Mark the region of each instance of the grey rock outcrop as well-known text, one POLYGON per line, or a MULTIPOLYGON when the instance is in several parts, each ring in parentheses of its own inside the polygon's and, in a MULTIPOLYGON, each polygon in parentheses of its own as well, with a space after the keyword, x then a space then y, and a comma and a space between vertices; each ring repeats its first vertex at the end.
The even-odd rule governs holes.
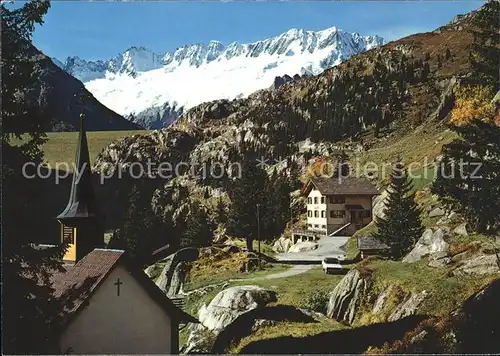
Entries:
POLYGON ((300 242, 290 247, 291 248, 287 251, 290 253, 292 253, 303 252, 312 251, 318 248, 318 244, 313 242, 306 241, 304 242, 300 242))
POLYGON ((445 215, 445 211, 443 209, 439 208, 436 208, 429 212, 429 217, 437 217, 445 215))
POLYGON ((278 253, 287 253, 292 245, 292 241, 290 239, 282 237, 280 237, 273 245, 273 251, 277 252, 278 253))
POLYGON ((392 322, 403 318, 415 314, 417 310, 420 305, 428 295, 427 291, 423 291, 419 293, 412 293, 408 299, 407 299, 398 306, 389 317, 388 320, 392 322))
POLYGON ((158 130, 145 134, 129 136, 119 141, 113 142, 103 149, 96 159, 93 168, 96 172, 108 173, 115 172, 118 166, 122 169, 126 169, 136 162, 143 163, 147 174, 152 177, 157 176, 161 174, 160 178, 173 178, 174 175, 172 171, 155 164, 148 166, 146 162, 168 162, 173 166, 181 161, 194 147, 197 142, 197 138, 194 134, 172 128, 168 130, 158 130))
POLYGON ((331 293, 327 308, 327 316, 335 319, 338 321, 346 322, 351 324, 354 320, 362 298, 367 288, 367 282, 362 277, 358 270, 354 269, 347 273, 337 285, 331 293))
POLYGON ((269 303, 277 301, 275 292, 253 285, 247 285, 245 286, 237 286, 226 289, 218 293, 208 306, 204 305, 199 309, 199 319, 202 325, 207 328, 215 334, 219 333, 229 324, 235 320, 238 316, 256 308, 263 307, 269 303))
POLYGON ((281 322, 315 323, 316 319, 309 311, 289 305, 275 305, 273 306, 268 306, 251 310, 240 315, 232 322, 223 329, 217 336, 213 347, 210 351, 211 354, 228 354, 230 350, 230 346, 238 344, 241 339, 253 333, 259 329, 275 325, 281 322))
POLYGON ((474 275, 482 275, 500 273, 500 269, 498 263, 497 258, 495 254, 487 255, 481 254, 465 261, 465 263, 456 269, 452 272, 455 276, 476 274, 474 275))
MULTIPOLYGON (((245 286, 236 286, 225 289, 218 293, 215 297, 208 305, 204 304, 199 311, 199 318, 200 324, 190 324, 189 335, 186 345, 181 352, 186 354, 199 353, 210 353, 220 333, 224 331, 226 327, 234 322, 239 317, 250 311, 261 310, 269 303, 277 301, 275 292, 267 290, 257 286, 251 285, 245 286)), ((255 322, 249 329, 261 327, 267 324, 267 320, 255 322)))
POLYGON ((443 252, 447 252, 449 245, 444 239, 444 231, 441 229, 437 229, 434 233, 431 228, 424 231, 421 237, 418 241, 413 249, 404 257, 402 261, 405 262, 410 263, 418 261, 427 256, 440 256, 443 252))
POLYGON ((372 310, 372 314, 376 314, 380 313, 383 309, 389 295, 390 294, 393 287, 391 285, 381 292, 377 298, 374 305, 372 310))
POLYGON ((468 232, 466 227, 466 223, 462 223, 453 230, 453 233, 462 236, 468 236, 468 232))
MULTIPOLYGON (((163 260, 164 266, 155 282, 156 285, 169 296, 173 296, 182 293, 182 287, 184 283, 187 271, 187 261, 193 261, 197 259, 198 255, 198 250, 189 248, 187 249, 182 249, 163 260)), ((149 266, 147 270, 151 270, 149 266)))
POLYGON ((188 339, 181 351, 181 353, 186 354, 205 353, 209 353, 210 350, 215 340, 215 334, 201 324, 189 324, 189 334, 188 339))
POLYGON ((372 213, 375 218, 375 219, 380 218, 384 218, 385 216, 386 199, 388 196, 388 191, 384 190, 382 193, 374 198, 373 205, 372 213))
POLYGON ((443 253, 438 253, 434 254, 432 259, 429 261, 428 266, 430 267, 437 268, 441 268, 446 266, 452 263, 453 261, 451 257, 445 252, 441 252, 443 253))

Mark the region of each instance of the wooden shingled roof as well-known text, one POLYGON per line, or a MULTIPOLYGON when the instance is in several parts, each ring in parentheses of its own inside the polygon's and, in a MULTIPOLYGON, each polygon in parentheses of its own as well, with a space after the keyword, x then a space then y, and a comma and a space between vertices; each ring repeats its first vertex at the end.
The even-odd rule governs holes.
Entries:
POLYGON ((363 237, 358 237, 357 241, 359 250, 386 250, 390 248, 384 243, 377 239, 373 236, 361 236, 363 237))
POLYGON ((54 290, 54 296, 66 301, 64 311, 62 311, 64 323, 66 323, 81 309, 86 305, 86 303, 101 284, 117 265, 123 264, 127 270, 146 291, 150 296, 154 300, 161 306, 173 317, 182 322, 192 322, 197 323, 197 320, 173 304, 171 300, 164 294, 146 274, 129 259, 123 250, 99 249, 95 249, 88 254, 74 265, 65 266, 66 271, 55 273, 52 277, 52 287, 54 290))
POLYGON ((320 191, 324 195, 379 195, 380 191, 366 178, 360 177, 355 177, 337 178, 334 177, 330 178, 311 178, 306 184, 303 189, 303 194, 309 194, 313 186, 320 191))

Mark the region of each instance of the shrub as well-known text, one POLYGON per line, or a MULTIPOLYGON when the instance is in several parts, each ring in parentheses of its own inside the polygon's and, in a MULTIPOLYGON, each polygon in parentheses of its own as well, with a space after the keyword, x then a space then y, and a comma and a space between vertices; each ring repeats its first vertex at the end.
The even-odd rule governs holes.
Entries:
POLYGON ((326 314, 327 310, 327 305, 329 301, 329 297, 327 292, 323 291, 318 291, 311 295, 309 295, 303 306, 304 308, 308 309, 324 314, 326 314))

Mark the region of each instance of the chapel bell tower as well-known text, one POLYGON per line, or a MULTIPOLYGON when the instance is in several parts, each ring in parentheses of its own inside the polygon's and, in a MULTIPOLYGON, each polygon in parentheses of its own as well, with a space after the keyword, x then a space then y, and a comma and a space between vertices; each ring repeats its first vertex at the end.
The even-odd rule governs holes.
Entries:
POLYGON ((100 248, 104 247, 104 231, 102 227, 102 217, 99 213, 92 184, 91 171, 87 139, 84 124, 83 113, 80 117, 80 129, 77 148, 70 195, 68 203, 64 211, 57 216, 57 218, 61 225, 61 242, 67 242, 69 246, 67 249, 63 259, 69 262, 77 262, 95 248, 100 248))

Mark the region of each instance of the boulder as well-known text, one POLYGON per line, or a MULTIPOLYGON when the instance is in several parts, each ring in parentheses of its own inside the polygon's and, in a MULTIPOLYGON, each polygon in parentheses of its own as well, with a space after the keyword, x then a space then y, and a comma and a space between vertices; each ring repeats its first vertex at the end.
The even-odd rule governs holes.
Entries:
POLYGON ((453 261, 451 257, 445 252, 440 252, 442 253, 438 253, 434 254, 428 264, 429 267, 438 268, 444 267, 452 263, 453 261))
POLYGON ((189 334, 188 339, 185 345, 180 350, 182 354, 192 354, 209 353, 215 340, 215 335, 207 328, 200 324, 189 324, 189 334))
POLYGON ((291 248, 287 251, 290 253, 292 253, 303 252, 312 251, 318 248, 318 244, 314 242, 306 241, 304 242, 300 242, 290 247, 291 248))
POLYGON ((274 251, 278 253, 287 253, 291 246, 292 246, 292 242, 290 239, 282 237, 281 237, 274 243, 273 247, 273 251, 274 251))
POLYGON ((171 277, 170 282, 166 291, 167 296, 171 297, 177 295, 182 290, 188 269, 187 265, 184 261, 179 261, 175 267, 171 277))
POLYGON ((182 286, 183 286, 188 268, 186 262, 195 261, 198 256, 198 250, 191 248, 184 248, 164 259, 165 264, 163 268, 155 282, 155 283, 163 292, 169 296, 173 296, 182 293, 182 286))
POLYGON ((373 203, 372 213, 375 218, 375 220, 378 218, 384 218, 385 216, 386 199, 388 195, 388 191, 384 190, 381 194, 375 197, 373 203))
POLYGON ((436 208, 429 212, 429 217, 437 217, 445 215, 445 211, 443 209, 439 208, 436 208))
POLYGON ((224 328, 217 336, 214 344, 210 352, 212 354, 226 354, 230 353, 231 345, 237 345, 241 339, 250 335, 261 328, 272 326, 284 321, 288 322, 313 323, 317 320, 301 309, 288 305, 276 305, 274 306, 268 306, 251 310, 239 316, 231 323, 224 328))
POLYGON ((376 314, 380 313, 383 309, 385 305, 385 303, 393 287, 392 285, 390 286, 380 293, 375 302, 374 306, 372 310, 372 314, 376 314))
POLYGON ((170 279, 174 269, 175 269, 175 265, 173 262, 173 256, 169 256, 169 258, 167 258, 166 263, 163 268, 160 274, 155 282, 158 287, 159 288, 166 293, 168 293, 168 287, 170 279))
POLYGON ((327 316, 335 319, 340 322, 346 322, 350 324, 355 320, 356 313, 367 287, 367 283, 361 276, 358 270, 353 269, 345 275, 330 294, 330 298, 327 307, 327 316))
POLYGON ((199 309, 199 320, 201 324, 217 335, 229 324, 231 323, 240 315, 257 308, 263 307, 269 303, 277 301, 276 293, 254 285, 247 285, 245 286, 237 286, 228 288, 218 293, 208 306, 204 305, 199 309))
POLYGON ((480 275, 500 273, 500 269, 497 262, 497 258, 495 254, 487 255, 482 254, 474 257, 465 261, 464 264, 459 267, 451 273, 456 276, 465 275, 472 275, 470 274, 480 275))
POLYGON ((457 226, 453 231, 453 233, 458 235, 467 237, 468 236, 468 232, 466 228, 466 224, 465 222, 457 226))
POLYGON ((418 261, 427 256, 441 256, 443 252, 447 252, 449 247, 448 243, 444 239, 444 232, 442 229, 438 229, 434 232, 430 229, 426 229, 418 241, 413 249, 404 257, 402 261, 405 262, 410 263, 418 261))
POLYGON ((458 215, 455 211, 451 211, 448 215, 448 217, 447 215, 448 219, 453 220, 457 218, 458 216, 458 215))
POLYGON ((396 307, 392 314, 389 316, 388 321, 392 322, 414 314, 415 314, 418 308, 427 296, 429 294, 425 290, 419 293, 415 293, 411 294, 409 298, 396 307))

